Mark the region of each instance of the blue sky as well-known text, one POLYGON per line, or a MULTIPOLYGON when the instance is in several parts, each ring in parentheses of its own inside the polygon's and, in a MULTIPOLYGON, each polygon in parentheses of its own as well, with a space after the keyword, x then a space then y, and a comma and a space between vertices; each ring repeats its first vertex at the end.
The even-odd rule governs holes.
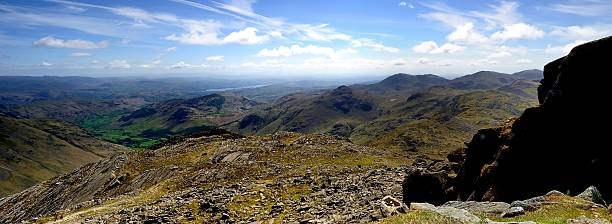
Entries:
POLYGON ((385 0, 338 1, 320 0, 251 0, 209 1, 205 0, 97 1, 73 0, 21 1, 0 1, 0 75, 105 75, 188 74, 222 76, 313 76, 338 77, 345 76, 384 75, 400 72, 415 74, 432 73, 444 76, 454 76, 484 70, 511 72, 542 67, 547 62, 564 55, 575 45, 612 34, 612 1, 602 0, 536 1, 419 1, 385 0))

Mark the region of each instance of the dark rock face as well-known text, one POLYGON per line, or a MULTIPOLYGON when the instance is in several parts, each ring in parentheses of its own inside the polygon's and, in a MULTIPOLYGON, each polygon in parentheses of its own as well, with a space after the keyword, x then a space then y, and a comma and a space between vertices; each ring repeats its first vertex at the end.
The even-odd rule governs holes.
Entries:
POLYGON ((411 202, 427 202, 436 205, 441 205, 450 200, 452 200, 453 193, 452 192, 452 178, 449 177, 449 172, 445 169, 435 165, 427 169, 419 168, 413 168, 406 173, 402 186, 403 202, 409 206, 411 202))
POLYGON ((466 152, 466 158, 456 180, 455 189, 460 200, 509 201, 541 195, 551 190, 557 190, 574 195, 592 185, 598 188, 606 201, 610 201, 612 197, 612 187, 610 175, 612 168, 611 148, 609 142, 609 131, 611 111, 609 105, 611 95, 608 87, 612 73, 611 59, 612 55, 612 36, 575 47, 569 54, 546 65, 544 69, 544 77, 538 90, 539 107, 527 109, 515 122, 506 127, 479 131, 468 145, 466 152))

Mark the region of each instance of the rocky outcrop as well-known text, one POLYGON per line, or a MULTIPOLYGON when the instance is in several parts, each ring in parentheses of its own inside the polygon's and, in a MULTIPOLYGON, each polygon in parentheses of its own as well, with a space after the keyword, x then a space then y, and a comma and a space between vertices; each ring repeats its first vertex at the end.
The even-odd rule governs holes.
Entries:
POLYGON ((569 54, 546 65, 544 69, 544 77, 538 90, 539 107, 527 109, 516 121, 507 123, 503 128, 480 130, 467 145, 465 160, 456 180, 455 189, 460 200, 499 201, 509 202, 523 198, 528 198, 543 194, 551 190, 556 190, 575 195, 591 185, 599 188, 604 201, 612 201, 612 186, 610 176, 612 159, 607 128, 611 126, 611 111, 608 103, 611 96, 609 89, 610 82, 612 50, 612 36, 575 47, 569 54))

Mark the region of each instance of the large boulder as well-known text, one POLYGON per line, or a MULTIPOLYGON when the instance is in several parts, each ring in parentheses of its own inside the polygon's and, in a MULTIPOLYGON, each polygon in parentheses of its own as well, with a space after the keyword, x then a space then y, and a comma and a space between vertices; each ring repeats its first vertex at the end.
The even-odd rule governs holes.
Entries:
POLYGON ((608 104, 612 95, 609 88, 612 69, 612 36, 575 47, 569 54, 546 65, 544 69, 544 77, 538 90, 540 106, 527 109, 516 121, 509 123, 507 127, 479 131, 468 145, 464 162, 456 180, 455 189, 460 200, 511 201, 541 195, 551 190, 556 190, 575 195, 591 185, 599 189, 605 201, 612 201, 612 187, 610 175, 612 171, 612 161, 608 127, 610 127, 612 112, 608 104))

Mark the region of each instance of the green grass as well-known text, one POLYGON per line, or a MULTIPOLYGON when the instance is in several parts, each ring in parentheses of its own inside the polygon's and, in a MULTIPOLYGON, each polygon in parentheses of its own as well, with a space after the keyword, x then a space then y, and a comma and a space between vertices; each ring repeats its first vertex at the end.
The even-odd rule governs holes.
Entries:
POLYGON ((427 211, 409 211, 411 212, 390 217, 375 223, 380 224, 457 224, 457 221, 451 218, 446 217, 433 212, 427 211))
POLYGON ((125 127, 119 127, 118 122, 121 117, 126 114, 123 112, 112 112, 112 113, 101 115, 97 115, 84 118, 77 121, 78 124, 93 135, 104 140, 124 145, 132 148, 141 149, 150 147, 159 143, 166 138, 151 138, 143 137, 142 134, 146 130, 158 128, 164 126, 159 122, 141 122, 125 127))
POLYGON ((532 221, 543 224, 566 224, 568 219, 574 219, 583 216, 594 219, 602 219, 612 221, 612 214, 608 212, 606 208, 595 208, 591 207, 591 204, 581 199, 577 199, 564 195, 562 196, 553 196, 548 199, 553 201, 553 203, 544 205, 539 209, 532 212, 528 212, 524 215, 511 218, 489 217, 491 220, 507 222, 532 221))

